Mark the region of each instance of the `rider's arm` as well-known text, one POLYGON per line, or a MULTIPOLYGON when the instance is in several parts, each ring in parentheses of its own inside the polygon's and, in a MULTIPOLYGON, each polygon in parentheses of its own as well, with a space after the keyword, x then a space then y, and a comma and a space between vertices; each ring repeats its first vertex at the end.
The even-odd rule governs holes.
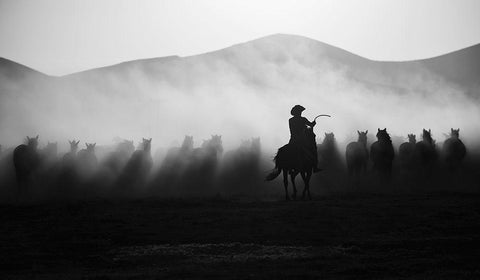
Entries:
POLYGON ((305 124, 311 127, 313 127, 317 124, 316 123, 315 121, 311 122, 307 120, 309 119, 303 118, 305 122, 305 124))

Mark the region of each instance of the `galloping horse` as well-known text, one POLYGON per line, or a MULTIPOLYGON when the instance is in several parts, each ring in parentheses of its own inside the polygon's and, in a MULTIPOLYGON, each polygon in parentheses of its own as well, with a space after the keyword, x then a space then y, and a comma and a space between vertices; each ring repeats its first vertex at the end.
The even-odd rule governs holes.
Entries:
POLYGON ((423 133, 422 136, 423 140, 417 143, 415 147, 415 159, 419 167, 420 177, 430 178, 432 174, 434 165, 438 157, 435 141, 431 138, 431 130, 427 130, 423 129, 423 133))
POLYGON ((349 177, 350 180, 354 175, 358 181, 360 174, 365 174, 367 169, 367 165, 369 157, 367 146, 367 138, 368 130, 364 131, 366 132, 357 131, 358 135, 358 139, 357 142, 352 142, 347 145, 346 150, 346 159, 349 177))
POLYGON ((83 149, 78 152, 77 157, 78 170, 83 179, 84 178, 90 178, 94 173, 97 169, 98 165, 98 161, 96 156, 95 153, 95 149, 96 143, 88 144, 90 143, 85 143, 87 149, 83 149))
POLYGON ((371 145, 370 155, 374 165, 374 169, 377 171, 380 178, 381 183, 388 183, 391 181, 392 173, 392 164, 394 157, 394 150, 391 139, 385 128, 382 130, 378 129, 376 136, 378 140, 371 145))
POLYGON ((456 171, 460 167, 461 163, 464 158, 466 154, 466 149, 464 144, 459 138, 459 129, 455 129, 451 128, 451 137, 444 142, 443 147, 443 151, 448 168, 452 171, 456 171))
POLYGON ((409 169, 413 167, 414 155, 415 154, 416 136, 413 134, 408 134, 408 140, 410 141, 402 143, 399 148, 399 158, 401 166, 405 169, 409 169))
MULTIPOLYGON (((295 179, 298 174, 300 174, 304 182, 304 189, 302 195, 303 200, 308 193, 308 198, 311 199, 309 185, 315 162, 314 164, 313 158, 309 157, 303 152, 299 158, 298 149, 291 144, 287 144, 280 148, 274 158, 275 166, 274 170, 266 177, 267 182, 277 178, 283 170, 283 179, 285 190, 286 200, 290 200, 288 189, 288 174, 290 173, 293 190, 293 194, 292 198, 295 199, 297 191, 295 183, 295 179)), ((306 137, 313 143, 315 136, 312 127, 305 130, 306 137)))
POLYGON ((70 147, 70 151, 63 156, 63 163, 64 165, 73 166, 74 163, 77 155, 79 140, 77 141, 73 140, 71 141, 69 140, 70 147))
POLYGON ((321 162, 320 166, 325 166, 330 169, 333 168, 337 168, 341 166, 341 160, 337 144, 334 133, 326 133, 322 143, 317 146, 319 157, 319 161, 321 162))
POLYGON ((27 144, 23 144, 16 147, 13 154, 13 160, 15 168, 17 182, 19 187, 19 195, 23 194, 31 183, 32 179, 34 173, 38 167, 39 163, 39 157, 37 149, 39 135, 31 138, 27 136, 26 140, 27 144))
POLYGON ((118 180, 118 184, 123 191, 142 191, 142 189, 145 185, 148 179, 153 163, 151 152, 151 144, 152 138, 148 139, 142 138, 142 142, 141 147, 134 152, 130 158, 118 180))

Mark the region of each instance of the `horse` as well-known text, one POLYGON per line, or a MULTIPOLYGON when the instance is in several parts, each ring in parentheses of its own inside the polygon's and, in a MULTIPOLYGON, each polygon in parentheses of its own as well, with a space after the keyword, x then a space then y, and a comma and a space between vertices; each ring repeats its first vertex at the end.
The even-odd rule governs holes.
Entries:
POLYGON ((77 155, 79 140, 77 141, 74 140, 70 141, 69 139, 70 151, 65 154, 62 159, 63 165, 71 166, 73 165, 77 155))
POLYGON ((210 140, 204 140, 201 146, 193 150, 191 154, 190 160, 187 164, 185 171, 183 181, 185 185, 190 191, 197 192, 201 189, 204 191, 212 190, 212 186, 213 180, 216 174, 219 161, 223 152, 223 145, 221 135, 212 135, 210 140), (199 190, 198 186, 202 187, 199 190))
POLYGON ((252 191, 259 190, 257 183, 261 182, 258 177, 263 176, 260 171, 261 145, 260 138, 257 137, 242 141, 239 147, 226 153, 223 158, 221 168, 219 172, 220 174, 220 181, 228 183, 223 187, 227 191, 232 191, 238 193, 251 193, 252 191))
POLYGON ((390 136, 386 129, 380 130, 379 128, 376 135, 377 141, 372 144, 370 151, 370 156, 373 162, 373 168, 377 171, 380 178, 380 182, 384 184, 391 182, 392 174, 392 163, 395 155, 393 145, 390 136))
POLYGON ((448 167, 450 171, 456 171, 460 167, 463 160, 466 155, 466 148, 462 141, 459 138, 459 129, 455 129, 451 128, 450 138, 445 141, 443 145, 443 153, 448 167))
POLYGON ((414 159, 415 151, 416 139, 416 135, 412 134, 408 134, 408 142, 406 142, 402 143, 399 147, 399 157, 400 163, 403 168, 408 169, 412 167, 414 159))
POLYGON ((418 170, 420 174, 419 175, 424 178, 430 178, 432 174, 434 165, 437 160, 438 155, 435 142, 431 136, 431 130, 427 130, 423 129, 422 137, 422 141, 416 143, 415 148, 415 161, 418 165, 418 170))
POLYGON ((131 157, 135 150, 134 142, 131 140, 127 140, 119 139, 115 146, 113 151, 109 152, 106 157, 102 164, 102 166, 109 172, 110 176, 117 177, 126 165, 131 157))
POLYGON ((339 167, 341 162, 336 140, 334 134, 335 133, 325 133, 325 136, 321 144, 317 145, 318 155, 319 155, 319 159, 322 163, 319 165, 323 166, 328 165, 326 166, 333 167, 339 167))
POLYGON ((39 155, 37 149, 38 145, 38 141, 39 135, 31 138, 27 136, 26 140, 26 144, 19 145, 14 149, 13 156, 13 161, 15 169, 16 177, 19 189, 18 195, 22 195, 32 182, 34 175, 39 164, 39 155))
MULTIPOLYGON (((283 179, 285 191, 285 196, 286 200, 291 200, 288 191, 288 175, 290 173, 293 190, 292 198, 296 199, 297 189, 296 191, 295 179, 298 174, 300 174, 304 182, 304 188, 302 194, 302 199, 304 199, 306 194, 311 201, 311 195, 309 185, 315 163, 313 157, 309 157, 304 151, 299 151, 299 149, 291 144, 287 144, 278 149, 277 153, 274 158, 275 166, 274 170, 266 176, 266 181, 272 181, 283 172, 283 179)), ((315 136, 312 128, 306 128, 305 133, 310 142, 314 144, 315 136)))
POLYGON ((186 135, 180 147, 170 147, 167 152, 162 162, 151 183, 152 183, 150 187, 152 192, 160 194, 171 193, 178 189, 178 185, 188 165, 191 161, 194 148, 194 143, 193 136, 186 135))
POLYGON ((194 148, 194 143, 193 136, 186 135, 180 147, 173 147, 169 149, 165 158, 162 164, 162 169, 173 169, 177 170, 185 167, 187 161, 189 161, 192 155, 194 148))
POLYGON ((72 140, 68 140, 70 147, 70 151, 64 154, 62 158, 62 164, 60 173, 58 179, 58 186, 61 187, 58 191, 58 193, 65 194, 67 190, 71 190, 74 189, 76 183, 78 183, 77 163, 78 147, 80 141, 72 140))
POLYGON ((81 179, 87 179, 91 177, 94 173, 96 170, 98 166, 98 162, 97 158, 95 154, 95 149, 96 143, 88 144, 90 143, 85 143, 87 149, 83 149, 78 152, 77 157, 78 170, 81 176, 81 179))
POLYGON ((346 153, 345 153, 349 179, 350 181, 354 176, 358 180, 361 174, 365 174, 366 173, 369 156, 367 145, 367 138, 368 130, 362 132, 357 130, 358 138, 357 142, 350 142, 346 147, 346 153))
POLYGON ((144 187, 149 176, 153 163, 151 152, 151 144, 152 138, 147 139, 142 137, 142 143, 139 149, 134 152, 123 170, 118 182, 123 190, 134 190, 135 188, 139 191, 144 187))
POLYGON ((41 150, 40 153, 42 164, 46 166, 51 165, 57 162, 58 158, 57 159, 58 149, 58 143, 56 142, 48 142, 46 147, 41 150))

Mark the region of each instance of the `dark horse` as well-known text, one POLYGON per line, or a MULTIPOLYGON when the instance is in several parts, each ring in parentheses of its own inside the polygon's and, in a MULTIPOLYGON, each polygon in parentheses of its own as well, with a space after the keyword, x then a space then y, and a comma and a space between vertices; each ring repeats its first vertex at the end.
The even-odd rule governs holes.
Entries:
POLYGON ((456 171, 460 167, 461 163, 464 158, 466 154, 466 148, 462 141, 459 138, 459 129, 455 129, 451 128, 451 133, 450 138, 445 141, 443 145, 443 151, 447 165, 450 171, 456 171))
POLYGON ((13 154, 13 158, 18 186, 19 186, 19 190, 18 194, 21 195, 26 191, 26 189, 31 183, 33 175, 37 168, 39 164, 39 157, 37 149, 39 136, 31 137, 33 138, 27 137, 26 139, 27 145, 23 144, 16 147, 13 154))
POLYGON ((427 130, 423 129, 422 140, 416 144, 415 149, 415 160, 419 167, 418 169, 420 177, 429 179, 431 177, 435 163, 438 157, 435 141, 431 138, 431 130, 427 130))
MULTIPOLYGON (((267 182, 277 178, 283 170, 283 179, 285 190, 286 200, 290 200, 288 192, 288 174, 290 173, 293 190, 293 194, 292 196, 295 200, 297 191, 295 183, 295 179, 298 174, 300 174, 304 182, 304 189, 302 195, 303 200, 308 193, 308 198, 311 199, 309 184, 315 163, 312 158, 302 154, 301 158, 298 153, 299 153, 297 148, 290 144, 287 144, 280 148, 274 158, 275 166, 274 170, 266 177, 267 182), (301 159, 299 163, 299 157, 301 159)), ((306 136, 310 143, 314 143, 315 135, 312 127, 305 130, 306 136)))
POLYGON ((360 174, 365 174, 367 169, 367 165, 369 157, 367 146, 367 139, 368 129, 364 132, 357 131, 358 135, 358 141, 349 143, 346 148, 346 159, 349 177, 350 181, 354 175, 358 181, 360 174))
POLYGON ((411 169, 413 164, 415 151, 416 140, 416 136, 413 134, 408 134, 408 140, 410 141, 402 143, 399 147, 399 157, 400 163, 402 168, 407 170, 411 169))
POLYGON ((127 191, 129 194, 131 191, 142 192, 145 185, 148 179, 153 163, 151 152, 151 144, 152 138, 148 139, 142 138, 142 142, 141 147, 134 152, 131 156, 118 180, 118 184, 121 188, 122 191, 127 191))
POLYGON ((376 136, 378 140, 371 145, 370 155, 373 162, 373 168, 377 171, 380 178, 380 181, 382 184, 391 182, 392 172, 392 163, 395 155, 394 150, 391 139, 385 128, 382 130, 378 129, 376 136))

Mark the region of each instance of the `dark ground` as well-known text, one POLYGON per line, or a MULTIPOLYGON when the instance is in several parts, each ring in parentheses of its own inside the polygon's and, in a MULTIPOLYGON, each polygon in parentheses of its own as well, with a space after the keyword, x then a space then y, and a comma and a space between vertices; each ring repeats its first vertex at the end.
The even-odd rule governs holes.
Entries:
POLYGON ((293 278, 369 279, 376 278, 453 279, 480 279, 480 194, 452 193, 443 192, 431 194, 359 194, 318 196, 312 201, 282 201, 280 196, 271 200, 239 199, 176 199, 124 201, 102 201, 0 206, 0 263, 1 279, 123 278, 147 279, 152 278, 268 278, 293 278))

